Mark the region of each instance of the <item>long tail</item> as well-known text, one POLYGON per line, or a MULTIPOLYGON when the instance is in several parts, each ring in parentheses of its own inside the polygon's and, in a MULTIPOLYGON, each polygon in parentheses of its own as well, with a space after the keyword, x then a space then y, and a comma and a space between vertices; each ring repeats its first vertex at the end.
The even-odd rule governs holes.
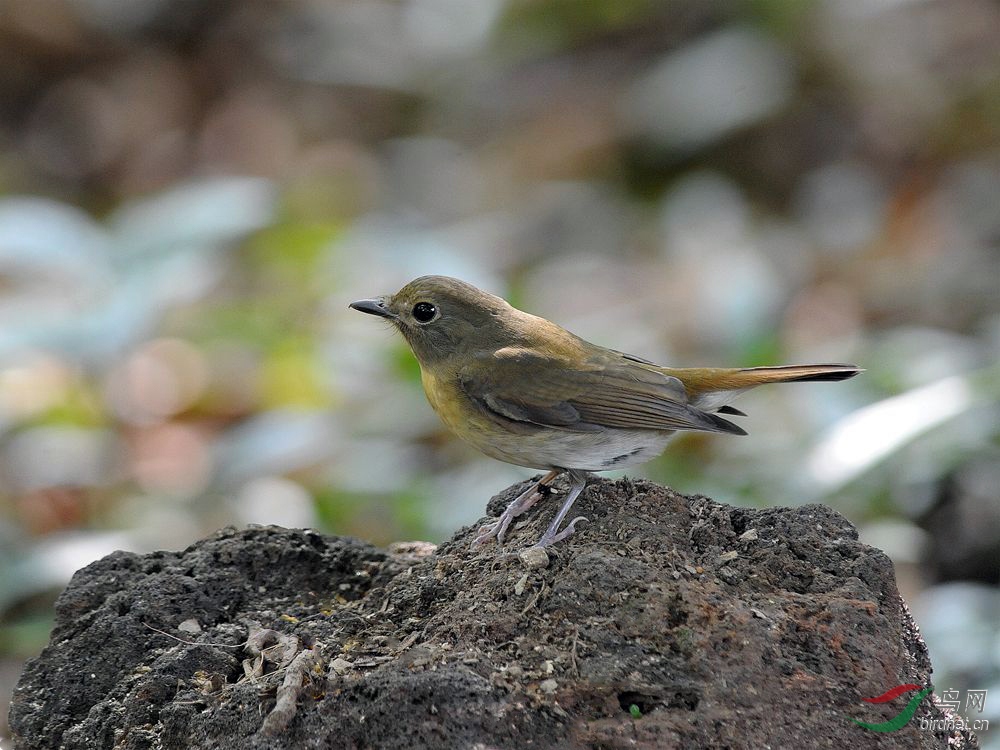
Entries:
MULTIPOLYGON (((692 402, 702 408, 712 408, 707 402, 717 401, 709 395, 730 392, 739 392, 762 384, 786 382, 835 381, 848 379, 861 372, 861 368, 848 364, 811 364, 728 369, 724 368, 700 368, 682 369, 664 368, 664 372, 681 380, 685 387, 692 402)), ((728 399, 717 399, 721 406, 728 399)))

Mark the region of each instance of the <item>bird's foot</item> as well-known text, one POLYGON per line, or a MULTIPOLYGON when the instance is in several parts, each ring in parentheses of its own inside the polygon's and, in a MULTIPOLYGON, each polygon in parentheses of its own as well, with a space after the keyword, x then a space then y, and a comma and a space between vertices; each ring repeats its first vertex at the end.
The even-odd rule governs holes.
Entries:
POLYGON ((537 502, 551 493, 551 488, 547 485, 561 472, 551 471, 537 483, 513 500, 505 509, 498 520, 479 529, 479 534, 471 545, 473 549, 495 538, 498 544, 502 544, 508 530, 514 519, 534 506, 537 502))
POLYGON ((509 513, 509 507, 500 517, 498 520, 490 524, 480 527, 479 534, 473 541, 471 545, 473 549, 495 538, 498 544, 502 544, 508 529, 517 514, 509 513))
POLYGON ((573 519, 560 531, 556 533, 552 533, 552 528, 547 532, 532 546, 536 548, 544 548, 561 541, 572 535, 575 531, 575 525, 581 521, 590 522, 585 516, 578 516, 573 519))
POLYGON ((571 484, 563 503, 545 532, 533 547, 543 549, 568 537, 574 533, 576 523, 588 520, 582 516, 572 519, 560 532, 560 527, 564 518, 568 513, 576 499, 585 487, 587 476, 587 472, 571 470, 568 472, 571 480, 571 484))

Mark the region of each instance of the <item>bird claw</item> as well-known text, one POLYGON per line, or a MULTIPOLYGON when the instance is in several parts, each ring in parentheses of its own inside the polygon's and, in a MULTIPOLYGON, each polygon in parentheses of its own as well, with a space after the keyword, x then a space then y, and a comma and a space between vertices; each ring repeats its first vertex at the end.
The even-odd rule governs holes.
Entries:
POLYGON ((551 494, 551 489, 545 482, 554 478, 554 473, 532 486, 510 503, 495 523, 480 527, 478 536, 471 543, 470 548, 474 549, 495 538, 498 544, 502 544, 514 519, 521 515, 535 505, 538 501, 551 494))
POLYGON ((479 534, 472 542, 470 548, 475 549, 490 540, 490 539, 498 537, 497 529, 501 521, 497 521, 492 524, 486 525, 479 528, 479 534))
POLYGON ((502 544, 505 538, 508 529, 515 516, 504 513, 496 522, 480 527, 479 534, 473 541, 470 549, 474 549, 495 538, 498 544, 502 544))
POLYGON ((589 522, 589 519, 583 516, 578 516, 573 519, 560 531, 550 536, 548 533, 544 534, 533 547, 543 548, 561 541, 572 535, 575 531, 575 526, 578 522, 583 521, 589 522))

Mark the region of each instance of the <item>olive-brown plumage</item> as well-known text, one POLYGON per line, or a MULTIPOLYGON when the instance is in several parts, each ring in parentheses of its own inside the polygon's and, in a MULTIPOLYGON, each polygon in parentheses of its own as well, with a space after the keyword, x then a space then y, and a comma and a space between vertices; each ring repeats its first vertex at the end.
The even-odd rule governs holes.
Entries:
POLYGON ((670 368, 587 342, 548 320, 515 309, 504 300, 457 279, 429 275, 412 281, 394 295, 351 303, 351 308, 390 319, 405 337, 420 364, 424 388, 431 405, 452 431, 487 455, 516 465, 549 470, 549 474, 514 502, 476 542, 502 538, 513 519, 540 499, 540 488, 565 470, 574 482, 554 522, 535 546, 545 546, 568 536, 579 519, 573 519, 561 533, 558 527, 585 483, 587 472, 634 466, 660 454, 674 431, 691 430, 745 434, 744 430, 722 415, 743 415, 727 403, 741 392, 764 383, 847 379, 860 371, 855 365, 831 364, 744 368, 670 368))

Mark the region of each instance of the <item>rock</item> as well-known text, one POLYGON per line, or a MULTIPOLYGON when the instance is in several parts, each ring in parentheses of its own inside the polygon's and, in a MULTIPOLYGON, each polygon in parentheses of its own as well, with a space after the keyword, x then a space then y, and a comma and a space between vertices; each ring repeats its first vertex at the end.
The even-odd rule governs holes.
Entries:
POLYGON ((524 549, 517 554, 522 564, 529 569, 541 569, 549 566, 550 558, 545 548, 532 546, 524 549))
POLYGON ((343 675, 355 668, 354 665, 349 661, 341 657, 337 657, 331 662, 330 667, 336 674, 343 675))
MULTIPOLYGON (((153 750, 490 747, 495 748, 844 747, 977 748, 970 732, 920 730, 920 720, 946 716, 929 698, 921 702, 913 719, 892 735, 868 731, 852 721, 885 722, 900 713, 913 693, 879 705, 861 701, 903 683, 930 685, 931 663, 896 587, 892 565, 883 553, 860 542, 846 519, 824 506, 753 510, 680 495, 645 481, 592 480, 574 508, 592 521, 549 551, 548 567, 529 567, 507 552, 531 545, 546 526, 557 503, 542 503, 510 534, 505 551, 491 545, 469 551, 478 523, 437 548, 409 545, 386 552, 354 540, 278 528, 227 529, 178 553, 114 554, 78 572, 57 603, 57 621, 48 648, 27 666, 15 692, 10 717, 17 750, 153 750), (243 642, 262 627, 277 634, 260 644, 261 676, 245 676, 243 642), (296 644, 300 654, 268 652, 282 642, 296 644), (260 732, 281 688, 281 709, 260 732), (278 665, 290 659, 303 668, 289 676, 278 665), (195 619, 201 633, 181 625, 195 619)), ((526 487, 521 483, 493 499, 494 511, 526 487)))

